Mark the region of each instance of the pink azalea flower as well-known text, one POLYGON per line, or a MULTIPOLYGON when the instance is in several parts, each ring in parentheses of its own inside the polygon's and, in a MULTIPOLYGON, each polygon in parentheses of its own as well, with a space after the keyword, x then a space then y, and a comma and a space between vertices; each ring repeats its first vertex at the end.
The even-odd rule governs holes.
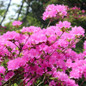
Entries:
POLYGON ((23 23, 19 21, 15 21, 11 24, 14 26, 19 26, 23 23))
POLYGON ((4 74, 6 70, 3 66, 0 66, 0 73, 4 74))

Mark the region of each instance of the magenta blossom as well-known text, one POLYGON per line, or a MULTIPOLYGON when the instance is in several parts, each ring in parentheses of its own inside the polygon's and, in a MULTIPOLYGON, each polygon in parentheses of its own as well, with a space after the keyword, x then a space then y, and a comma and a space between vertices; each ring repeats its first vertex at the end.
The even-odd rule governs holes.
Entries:
POLYGON ((20 21, 15 21, 11 24, 14 26, 19 26, 23 23, 20 21))

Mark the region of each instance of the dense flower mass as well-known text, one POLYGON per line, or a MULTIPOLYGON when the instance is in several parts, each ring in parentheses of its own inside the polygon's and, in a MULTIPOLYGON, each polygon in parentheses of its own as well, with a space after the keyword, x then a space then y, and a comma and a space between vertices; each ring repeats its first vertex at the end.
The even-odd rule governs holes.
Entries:
POLYGON ((48 5, 46 8, 45 12, 43 14, 43 20, 46 20, 48 18, 52 18, 57 17, 57 18, 66 16, 67 14, 67 7, 63 5, 58 5, 50 4, 52 5, 48 5))
MULTIPOLYGON (((72 27, 70 22, 66 21, 59 21, 57 25, 47 27, 46 29, 44 28, 42 29, 39 27, 32 26, 28 27, 23 27, 21 30, 17 31, 9 31, 0 36, 0 65, 1 63, 0 70, 0 84, 1 86, 14 84, 16 82, 14 81, 19 81, 18 85, 19 84, 23 86, 33 86, 31 85, 37 86, 41 85, 41 84, 49 86, 79 86, 77 82, 77 81, 83 77, 86 79, 86 58, 85 60, 86 52, 86 40, 84 43, 84 47, 83 45, 84 51, 81 53, 77 53, 71 49, 76 47, 76 43, 78 43, 85 35, 84 36, 85 32, 84 29, 80 26, 78 26, 72 27)), ((49 16, 53 17, 60 14, 61 15, 65 16, 67 12, 66 11, 66 7, 63 5, 49 5, 46 9, 45 14, 49 11, 50 15, 46 15, 44 20, 47 18, 51 17, 49 16), (51 12, 53 12, 53 15, 51 15, 51 12)), ((17 21, 16 25, 19 25, 17 21)))

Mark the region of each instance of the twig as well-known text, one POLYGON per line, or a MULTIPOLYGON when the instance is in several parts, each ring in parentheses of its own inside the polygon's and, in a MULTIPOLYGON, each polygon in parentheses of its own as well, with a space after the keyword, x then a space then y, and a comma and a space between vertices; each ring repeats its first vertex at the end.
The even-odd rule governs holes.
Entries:
POLYGON ((49 45, 51 45, 55 43, 57 41, 58 41, 59 38, 60 39, 64 32, 62 32, 62 33, 59 37, 58 39, 56 37, 56 40, 49 45))
POLYGON ((23 5, 25 0, 22 0, 22 3, 20 7, 18 15, 16 20, 18 20, 20 13, 21 15, 21 9, 22 11, 23 5))
POLYGON ((10 0, 7 8, 2 20, 1 19, 0 25, 1 25, 5 18, 10 6, 12 0, 10 0))
POLYGON ((85 78, 80 85, 80 86, 84 85, 83 84, 86 80, 85 78))
POLYGON ((26 19, 29 12, 30 3, 28 2, 27 1, 26 12, 24 18, 23 17, 22 21, 23 23, 26 19))
POLYGON ((48 28, 51 23, 51 20, 50 20, 47 26, 48 28))
POLYGON ((3 86, 7 84, 9 85, 8 86, 10 85, 7 83, 11 82, 9 81, 13 82, 17 79, 21 79, 21 76, 25 74, 26 73, 28 72, 23 73, 25 72, 22 73, 20 74, 15 74, 14 76, 9 79, 7 79, 9 80, 2 84, 2 86, 3 86))
POLYGON ((44 82, 46 77, 44 75, 43 81, 38 84, 37 86, 39 86, 44 82))
MULTIPOLYGON (((71 43, 71 44, 68 45, 62 52, 62 53, 66 51, 67 49, 71 48, 76 40, 75 38, 71 43)), ((80 38, 77 42, 78 42, 84 37, 80 38)))

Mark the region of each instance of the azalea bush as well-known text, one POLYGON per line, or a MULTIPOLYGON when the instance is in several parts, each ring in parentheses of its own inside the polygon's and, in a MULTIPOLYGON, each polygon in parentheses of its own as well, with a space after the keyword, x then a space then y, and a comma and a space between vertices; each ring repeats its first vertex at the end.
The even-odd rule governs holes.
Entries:
POLYGON ((86 26, 85 21, 86 23, 86 10, 81 10, 80 8, 75 6, 76 7, 69 8, 68 6, 67 11, 67 16, 64 18, 62 19, 70 22, 71 22, 72 26, 78 25, 76 26, 82 26, 86 31, 86 26))
MULTIPOLYGON (((85 30, 80 26, 71 26, 71 23, 67 21, 59 21, 56 25, 50 26, 50 21, 46 28, 42 28, 33 26, 28 27, 24 27, 20 30, 14 31, 9 31, 0 36, 0 85, 3 86, 12 86, 16 85, 21 86, 80 86, 78 85, 83 86, 84 83, 86 79, 86 58, 85 60, 86 54, 86 40, 84 43, 83 48, 83 52, 79 53, 77 53, 72 49, 76 48, 76 44, 84 37, 85 37, 85 30)), ((67 6, 61 5, 52 5, 54 4, 47 6, 45 11, 43 14, 43 20, 50 19, 51 22, 53 22, 52 19, 58 19, 63 18, 67 16, 67 6)), ((13 24, 13 27, 17 28, 23 23, 19 21, 15 21, 11 24, 13 24)))

